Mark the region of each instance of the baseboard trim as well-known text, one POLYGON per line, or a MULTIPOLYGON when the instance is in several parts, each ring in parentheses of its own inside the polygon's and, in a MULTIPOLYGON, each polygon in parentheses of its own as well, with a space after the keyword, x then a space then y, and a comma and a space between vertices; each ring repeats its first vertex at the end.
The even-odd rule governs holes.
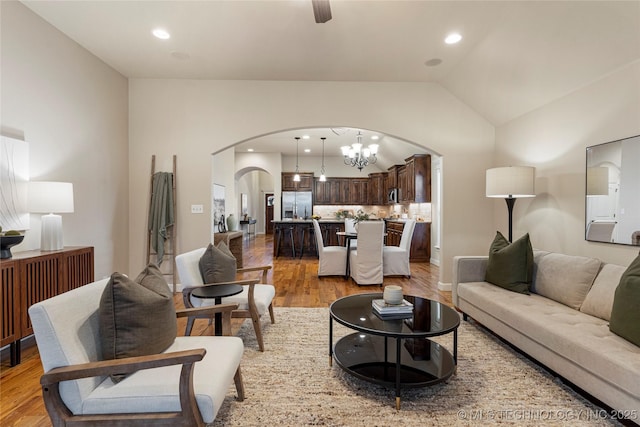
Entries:
POLYGON ((450 292, 452 288, 452 287, 451 283, 444 283, 439 281, 438 284, 438 290, 450 292))

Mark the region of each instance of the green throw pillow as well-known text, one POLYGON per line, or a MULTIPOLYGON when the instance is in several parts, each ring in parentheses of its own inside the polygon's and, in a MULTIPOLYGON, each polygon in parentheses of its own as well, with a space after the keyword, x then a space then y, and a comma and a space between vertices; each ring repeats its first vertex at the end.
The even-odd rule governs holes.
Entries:
MULTIPOLYGON (((134 281, 120 273, 114 273, 103 291, 99 308, 99 325, 103 359, 107 360, 161 353, 174 342, 177 334, 177 322, 173 296, 161 272, 155 264, 149 264, 134 281)), ((125 375, 113 375, 112 379, 116 382, 124 379, 125 375)))
POLYGON ((532 282, 533 276, 533 252, 528 233, 511 244, 499 231, 496 235, 490 247, 488 262, 485 277, 485 281, 512 291, 525 294, 529 294, 529 288, 532 282))
POLYGON ((231 282, 236 280, 236 274, 237 264, 236 259, 224 242, 220 242, 217 247, 210 244, 207 248, 199 261, 199 269, 205 284, 231 282))
POLYGON ((616 334, 622 337, 640 347, 640 254, 629 266, 623 274, 617 287, 615 293, 610 322, 610 330, 616 334))

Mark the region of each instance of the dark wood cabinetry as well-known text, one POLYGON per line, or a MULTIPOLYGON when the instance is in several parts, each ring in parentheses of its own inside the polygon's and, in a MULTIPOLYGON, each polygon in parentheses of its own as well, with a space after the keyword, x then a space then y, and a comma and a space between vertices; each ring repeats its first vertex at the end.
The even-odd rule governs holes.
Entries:
POLYGON ((386 221, 386 234, 387 232, 386 241, 386 245, 391 246, 399 246, 404 226, 404 223, 400 222, 386 221))
POLYGON ((300 181, 298 182, 293 181, 295 173, 289 172, 282 172, 282 191, 313 191, 314 181, 314 177, 313 173, 299 173, 300 177, 300 181))
POLYGON ((398 196, 398 200, 400 203, 404 202, 408 202, 411 200, 407 196, 407 172, 406 165, 401 165, 403 166, 398 167, 397 172, 398 196))
POLYGON ((2 307, 2 335, 0 341, 0 346, 11 345, 11 365, 20 364, 20 339, 32 334, 33 332, 27 309, 33 304, 94 281, 94 247, 67 247, 58 251, 28 251, 15 253, 11 259, 3 260, 0 266, 2 285, 0 295, 2 299, 0 303, 2 307))
POLYGON ((427 203, 431 202, 431 156, 427 154, 418 154, 406 159, 405 165, 394 166, 397 172, 397 182, 399 202, 404 203, 427 203))
POLYGON ((347 198, 352 202, 348 204, 365 205, 369 203, 369 178, 350 178, 349 181, 349 193, 347 198))
POLYGON ((387 196, 387 188, 386 184, 387 178, 388 173, 370 173, 369 176, 369 200, 368 204, 373 205, 384 205, 388 203, 387 196))
POLYGON ((369 203, 369 178, 329 178, 324 182, 319 181, 319 178, 314 178, 314 204, 319 205, 365 205, 369 203))
MULTIPOLYGON (((410 261, 415 262, 430 262, 430 248, 431 250, 430 239, 431 223, 425 222, 417 222, 414 231, 411 243, 410 256, 410 261)), ((400 221, 385 221, 387 235, 386 240, 386 244, 390 246, 399 246, 404 226, 404 222, 400 221)))
POLYGON ((349 188, 344 188, 343 182, 341 179, 331 178, 327 178, 327 180, 323 182, 318 179, 320 178, 314 178, 314 190, 313 194, 314 204, 319 205, 324 205, 343 204, 344 195, 349 188))
POLYGON ((390 189, 394 188, 398 188, 398 183, 397 178, 399 165, 395 165, 389 168, 388 167, 387 180, 387 188, 390 189))
POLYGON ((431 156, 427 154, 419 154, 406 159, 407 185, 407 191, 410 196, 410 201, 417 203, 431 203, 431 156))

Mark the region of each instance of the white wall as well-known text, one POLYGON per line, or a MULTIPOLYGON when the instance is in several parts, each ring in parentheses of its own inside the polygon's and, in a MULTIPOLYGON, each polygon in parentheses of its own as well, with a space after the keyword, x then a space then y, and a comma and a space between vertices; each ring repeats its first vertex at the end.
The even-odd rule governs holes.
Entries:
MULTIPOLYGON (((63 215, 64 245, 86 245, 95 247, 95 274, 98 279, 116 270, 128 272, 129 250, 128 231, 129 227, 128 186, 128 80, 44 21, 20 3, 4 1, 0 3, 1 13, 1 113, 1 131, 5 135, 29 141, 31 181, 46 180, 72 182, 74 186, 75 212, 63 215)), ((31 215, 31 229, 27 231, 25 241, 12 251, 36 249, 40 248, 40 215, 31 215)))
MULTIPOLYGON (((492 230, 491 202, 484 197, 484 171, 492 165, 494 145, 494 127, 438 85, 426 83, 293 82, 130 79, 130 158, 131 268, 142 266, 143 222, 133 218, 146 204, 148 190, 145 185, 147 173, 137 165, 145 164, 153 153, 177 154, 179 163, 184 165, 177 180, 178 199, 183 200, 199 199, 210 193, 211 171, 207 154, 217 152, 236 143, 261 135, 290 129, 334 126, 345 126, 370 129, 401 138, 443 155, 443 228, 441 280, 450 281, 453 255, 485 253, 492 230)), ((208 225, 196 220, 180 207, 178 252, 195 247, 198 236, 209 233, 208 225)), ((275 192, 279 192, 280 182, 275 179, 275 192)))
MULTIPOLYGON (((536 167, 536 198, 517 200, 514 211, 514 238, 529 231, 534 248, 571 254, 597 257, 604 261, 627 265, 637 254, 639 248, 585 241, 585 149, 589 146, 640 134, 640 63, 636 62, 584 88, 566 96, 544 107, 501 126, 496 131, 496 165, 528 165, 536 167)), ((496 200, 494 207, 495 225, 503 230, 507 227, 507 212, 504 201, 496 200)))

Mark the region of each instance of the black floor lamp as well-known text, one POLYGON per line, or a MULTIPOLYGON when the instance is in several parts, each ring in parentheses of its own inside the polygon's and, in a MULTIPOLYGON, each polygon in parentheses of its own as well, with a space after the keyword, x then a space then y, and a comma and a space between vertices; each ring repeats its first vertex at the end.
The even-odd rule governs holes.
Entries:
POLYGON ((486 197, 499 198, 504 198, 507 204, 508 210, 508 240, 512 243, 512 220, 513 208, 517 198, 530 197, 535 197, 534 185, 535 179, 535 168, 523 166, 511 166, 505 167, 494 168, 486 170, 486 197))

